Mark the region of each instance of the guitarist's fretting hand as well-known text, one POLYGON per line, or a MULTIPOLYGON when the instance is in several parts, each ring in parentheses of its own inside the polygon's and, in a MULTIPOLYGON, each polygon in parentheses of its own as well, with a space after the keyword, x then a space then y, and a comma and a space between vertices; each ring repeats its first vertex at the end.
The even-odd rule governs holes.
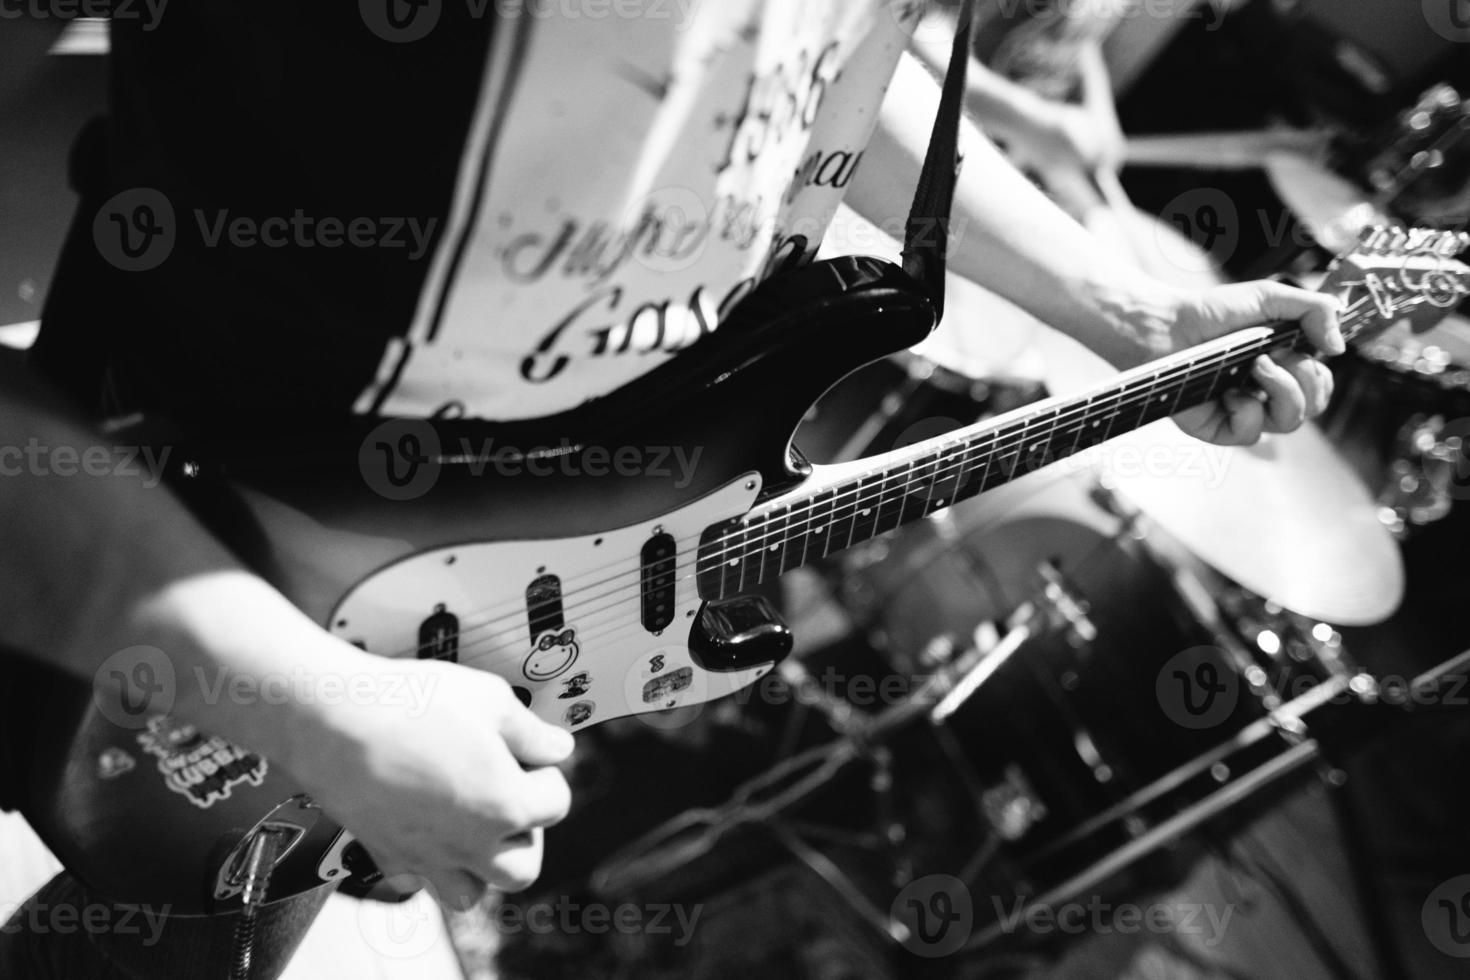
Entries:
MULTIPOLYGON (((1228 392, 1220 399, 1179 414, 1174 421, 1189 435, 1220 445, 1252 445, 1265 433, 1288 433, 1325 411, 1333 391, 1333 373, 1318 359, 1289 351, 1272 357, 1258 357, 1251 373, 1256 388, 1228 392)), ((1340 303, 1330 295, 1306 291, 1269 280, 1220 287, 1203 292, 1180 295, 1168 326, 1169 350, 1180 350, 1236 330, 1273 321, 1299 321, 1305 336, 1317 349, 1331 356, 1343 353, 1345 346, 1338 321, 1340 303)))

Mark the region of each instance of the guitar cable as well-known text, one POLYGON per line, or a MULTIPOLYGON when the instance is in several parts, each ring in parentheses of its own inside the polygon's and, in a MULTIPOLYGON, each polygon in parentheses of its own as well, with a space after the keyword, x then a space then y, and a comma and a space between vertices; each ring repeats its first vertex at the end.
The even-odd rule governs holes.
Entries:
POLYGON ((275 832, 262 828, 251 841, 246 857, 242 899, 243 906, 235 929, 230 980, 249 980, 253 958, 259 914, 264 904, 273 871, 279 856, 275 832))

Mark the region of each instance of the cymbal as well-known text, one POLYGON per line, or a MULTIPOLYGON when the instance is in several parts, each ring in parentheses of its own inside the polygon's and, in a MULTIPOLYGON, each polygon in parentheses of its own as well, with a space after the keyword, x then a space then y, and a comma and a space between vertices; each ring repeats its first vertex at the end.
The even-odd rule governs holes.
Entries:
POLYGON ((1395 540, 1378 518, 1378 508, 1365 485, 1316 426, 1310 423, 1290 435, 1268 435, 1253 448, 1209 446, 1184 434, 1167 419, 1099 447, 1102 479, 1212 567, 1254 592, 1300 614, 1339 625, 1358 626, 1379 623, 1394 613, 1404 597, 1405 583, 1403 560, 1395 540))
MULTIPOLYGON (((1313 423, 1285 436, 1268 435, 1254 448, 1233 448, 1208 445, 1184 434, 1168 419, 1099 446, 1092 461, 1102 478, 1202 560, 1247 588, 1299 614, 1346 626, 1369 625, 1387 619, 1401 603, 1405 587, 1403 559, 1396 541, 1378 518, 1378 507, 1363 480, 1313 423)), ((1115 370, 1072 339, 1051 334, 1040 345, 1048 364, 1048 385, 1054 394, 1075 394, 1115 375, 1115 370)))
POLYGON ((1274 190, 1300 221, 1324 248, 1339 253, 1357 245, 1359 232, 1368 226, 1396 224, 1380 208, 1370 201, 1366 193, 1312 158, 1291 152, 1273 152, 1266 157, 1264 168, 1274 190))

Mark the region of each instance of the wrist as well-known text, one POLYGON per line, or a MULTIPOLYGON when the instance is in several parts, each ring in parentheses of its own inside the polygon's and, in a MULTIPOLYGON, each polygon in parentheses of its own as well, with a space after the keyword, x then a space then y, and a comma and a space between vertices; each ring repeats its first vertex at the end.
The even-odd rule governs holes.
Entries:
POLYGON ((1183 292, 1137 271, 1115 272, 1084 280, 1081 290, 1084 306, 1090 313, 1091 326, 1090 335, 1078 338, 1118 369, 1127 370, 1171 353, 1176 349, 1175 328, 1183 302, 1183 292))
POLYGON ((161 587, 135 609, 128 633, 163 652, 174 672, 170 702, 160 709, 259 753, 294 771, 312 740, 326 727, 330 700, 316 695, 313 690, 324 677, 348 677, 372 657, 343 643, 321 629, 266 582, 244 571, 230 570, 193 576, 161 587))

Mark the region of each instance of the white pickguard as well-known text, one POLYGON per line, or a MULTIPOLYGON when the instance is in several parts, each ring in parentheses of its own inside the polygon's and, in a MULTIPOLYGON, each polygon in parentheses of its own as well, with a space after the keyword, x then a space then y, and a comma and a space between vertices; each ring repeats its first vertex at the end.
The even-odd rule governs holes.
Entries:
POLYGON ((620 717, 707 702, 734 692, 758 680, 770 667, 726 673, 710 673, 695 665, 686 644, 702 603, 696 588, 695 565, 700 535, 711 525, 747 514, 760 491, 760 478, 753 473, 682 508, 654 520, 585 537, 518 541, 475 542, 424 552, 391 564, 358 583, 341 600, 331 616, 331 632, 378 655, 417 658, 420 625, 441 607, 459 619, 459 663, 495 672, 515 687, 531 692, 531 709, 544 720, 572 730, 620 717), (660 636, 643 626, 640 581, 640 550, 655 534, 671 534, 678 546, 674 621, 660 636), (527 586, 546 575, 561 581, 565 625, 533 641, 529 634, 527 586))

